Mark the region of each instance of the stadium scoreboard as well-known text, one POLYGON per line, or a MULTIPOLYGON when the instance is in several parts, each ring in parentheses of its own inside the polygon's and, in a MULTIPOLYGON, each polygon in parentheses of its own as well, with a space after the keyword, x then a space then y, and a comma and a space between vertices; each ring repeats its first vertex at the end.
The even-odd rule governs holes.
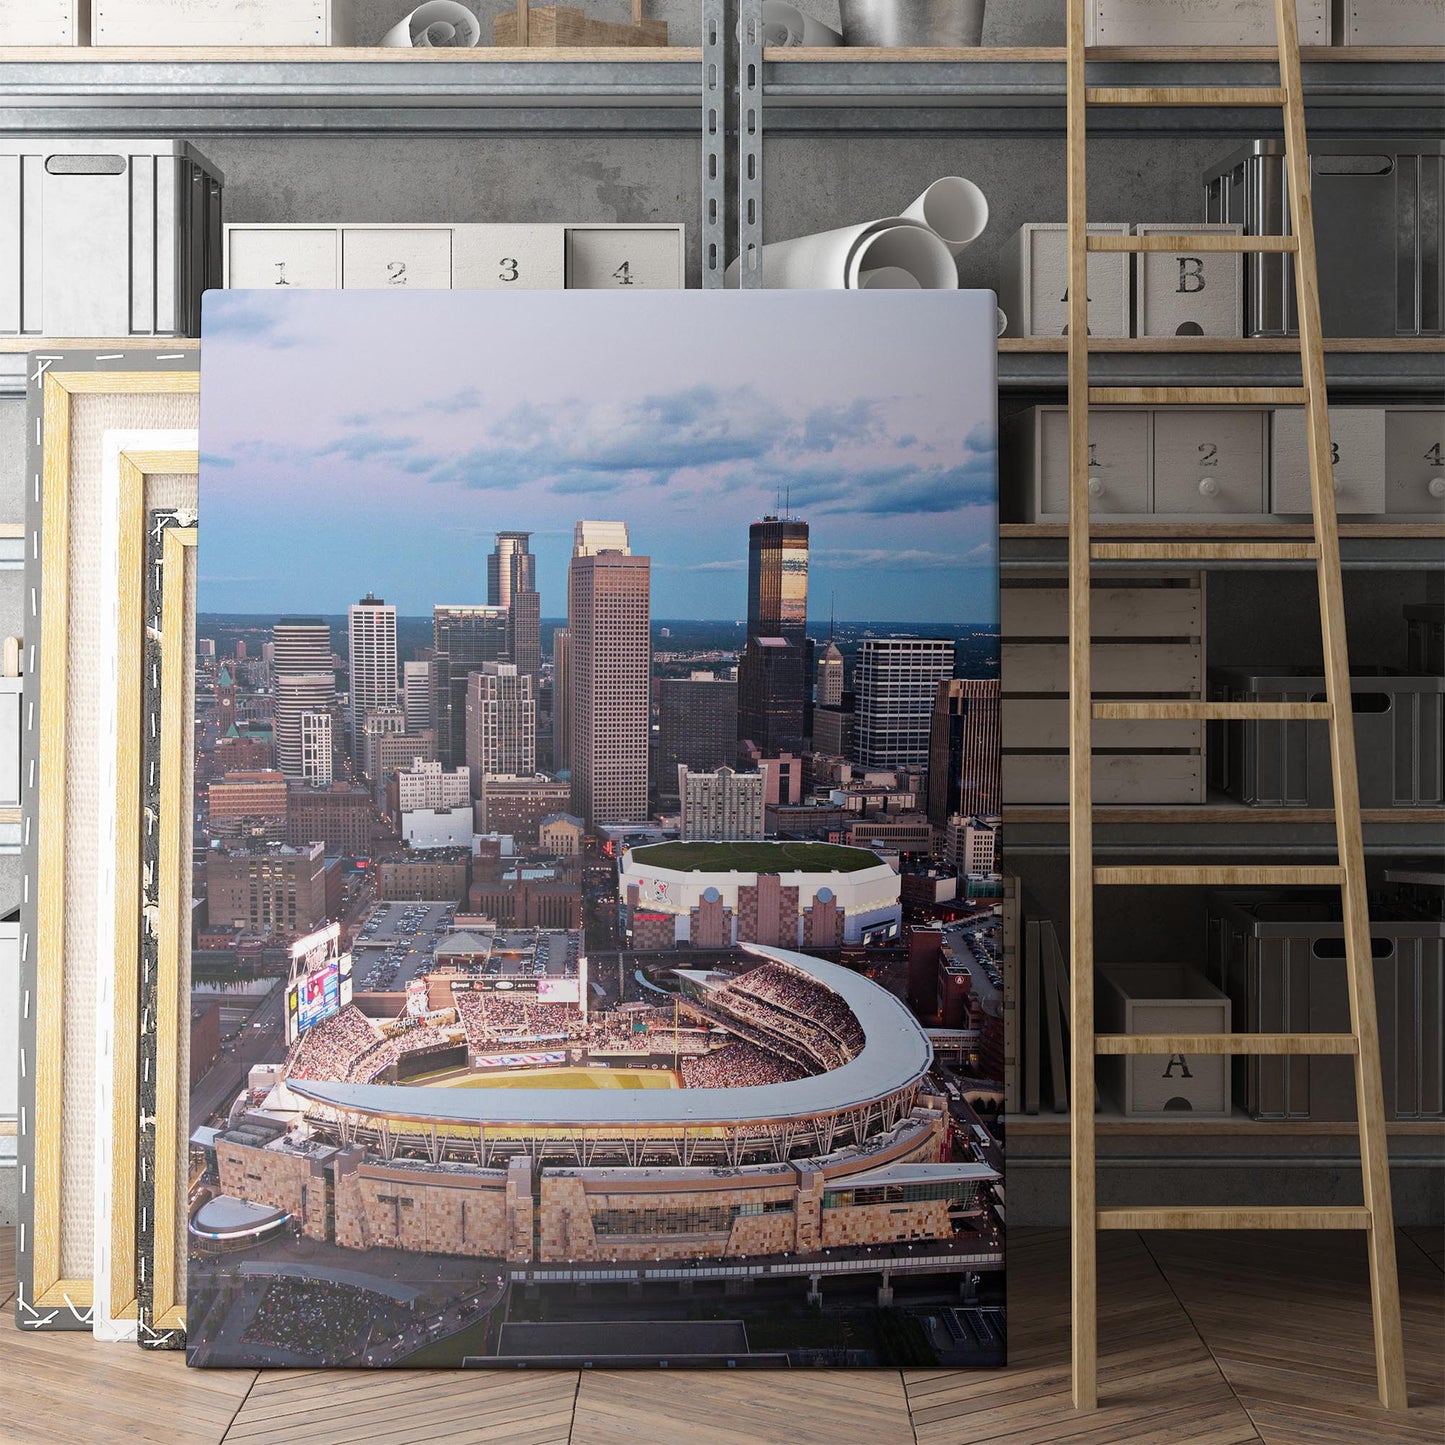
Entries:
POLYGON ((334 1015, 352 1001, 352 955, 340 952, 340 924, 333 923, 292 943, 290 950, 290 965, 286 996, 286 1038, 289 1046, 305 1032, 334 1015))

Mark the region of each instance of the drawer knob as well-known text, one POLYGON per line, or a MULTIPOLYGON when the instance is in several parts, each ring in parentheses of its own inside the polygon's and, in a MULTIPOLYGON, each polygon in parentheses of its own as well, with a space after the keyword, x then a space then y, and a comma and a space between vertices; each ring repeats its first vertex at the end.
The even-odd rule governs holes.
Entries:
POLYGON ((1100 476, 1090 474, 1088 481, 1088 492, 1091 497, 1101 497, 1105 492, 1106 488, 1103 480, 1100 476))
POLYGON ((1427 485, 1427 489, 1431 497, 1437 499, 1445 498, 1445 476, 1438 476, 1430 479, 1427 485))
POLYGON ((1199 480, 1198 487, 1200 495, 1207 498, 1216 496, 1220 490, 1217 480, 1211 477, 1206 477, 1199 480))

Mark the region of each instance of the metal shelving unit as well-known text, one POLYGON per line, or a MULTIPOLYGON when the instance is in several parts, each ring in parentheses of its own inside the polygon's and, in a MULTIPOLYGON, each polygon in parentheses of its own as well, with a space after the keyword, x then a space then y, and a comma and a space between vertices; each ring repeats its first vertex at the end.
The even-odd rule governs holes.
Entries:
MULTIPOLYGON (((990 130, 1015 134, 1061 134, 1064 128, 1065 50, 1059 49, 869 50, 859 48, 768 50, 764 56, 763 87, 769 130, 775 133, 990 130)), ((1439 97, 1445 81, 1445 50, 1419 52, 1358 48, 1320 48, 1304 51, 1304 78, 1311 134, 1325 134, 1368 126, 1378 131, 1434 130, 1439 124, 1439 97)), ((1148 64, 1129 63, 1140 51, 1118 48, 1090 51, 1090 73, 1096 85, 1243 86, 1274 83, 1267 48, 1150 50, 1148 64)), ((1103 118, 1093 129, 1098 135, 1257 135, 1262 121, 1258 109, 1184 107, 1103 118)))

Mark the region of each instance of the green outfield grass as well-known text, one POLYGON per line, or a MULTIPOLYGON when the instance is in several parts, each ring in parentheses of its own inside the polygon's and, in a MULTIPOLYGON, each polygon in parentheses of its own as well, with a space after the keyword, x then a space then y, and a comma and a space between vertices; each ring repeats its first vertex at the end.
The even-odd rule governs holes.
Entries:
POLYGON ((694 841, 643 845, 633 849, 631 855, 634 861, 648 866, 680 871, 766 873, 800 872, 821 873, 849 873, 877 866, 880 860, 871 850, 807 841, 749 842, 716 842, 694 841))
POLYGON ((661 1089, 677 1087, 677 1079, 671 1071, 654 1070, 618 1070, 602 1068, 539 1068, 470 1076, 450 1081, 448 1087, 491 1088, 564 1089, 661 1089))

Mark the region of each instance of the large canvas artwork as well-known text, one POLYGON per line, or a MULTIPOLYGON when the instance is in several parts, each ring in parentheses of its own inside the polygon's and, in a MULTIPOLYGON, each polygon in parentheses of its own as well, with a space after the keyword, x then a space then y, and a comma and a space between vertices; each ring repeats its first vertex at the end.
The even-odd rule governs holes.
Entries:
POLYGON ((196 819, 187 1349, 205 1366, 605 1366, 998 1365, 1004 1357, 999 687, 994 300, 990 293, 229 293, 208 295, 204 320, 196 646, 196 819))

